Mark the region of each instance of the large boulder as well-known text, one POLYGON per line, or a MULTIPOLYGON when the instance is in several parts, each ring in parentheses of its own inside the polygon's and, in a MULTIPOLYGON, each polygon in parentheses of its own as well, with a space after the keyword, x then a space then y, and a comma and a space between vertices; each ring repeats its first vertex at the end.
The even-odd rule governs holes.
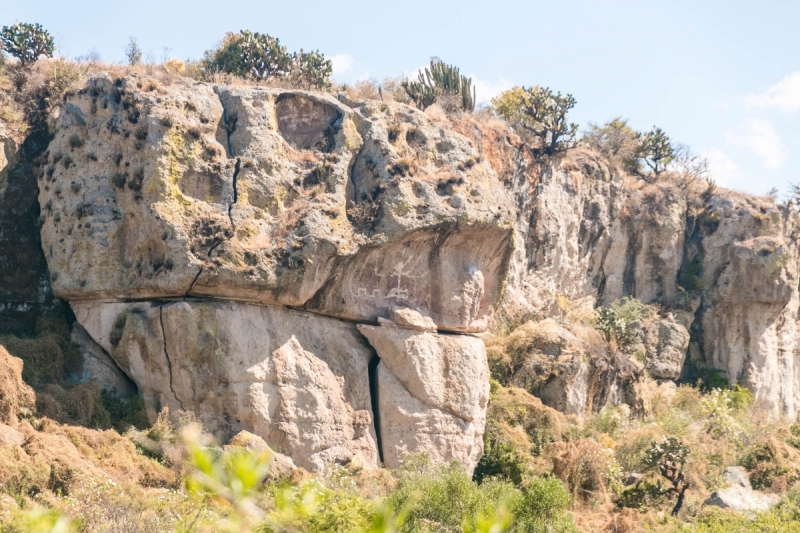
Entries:
MULTIPOLYGON (((475 337, 463 335, 447 335, 399 326, 385 319, 380 326, 359 325, 358 329, 375 349, 380 360, 377 370, 378 418, 380 426, 384 462, 390 469, 402 464, 403 454, 430 451, 439 459, 445 461, 456 459, 472 470, 483 452, 482 438, 489 395, 488 366, 483 342, 475 337)), ((395 316, 407 317, 407 313, 395 313, 395 316)), ((424 320, 415 322, 424 326, 424 320)))
POLYGON ((545 405, 564 413, 581 417, 598 411, 607 405, 629 404, 636 410, 641 409, 641 400, 636 386, 641 378, 641 369, 626 355, 612 351, 593 329, 577 325, 571 326, 580 336, 553 319, 546 319, 539 322, 529 322, 521 326, 505 339, 499 348, 507 354, 513 354, 515 360, 508 362, 510 374, 508 378, 511 384, 524 389, 542 400, 545 405))
POLYGON ((103 348, 136 383, 152 415, 162 408, 193 411, 206 428, 226 438, 245 430, 262 437, 273 450, 288 456, 298 465, 310 470, 320 470, 333 462, 346 462, 356 458, 366 466, 378 466, 378 451, 372 413, 368 367, 372 353, 353 325, 336 320, 285 309, 221 302, 131 303, 88 303, 73 303, 76 317, 103 348))
POLYGON ((779 499, 778 495, 761 493, 752 489, 746 473, 742 467, 727 467, 722 475, 728 486, 713 492, 709 498, 705 501, 703 505, 732 509, 736 511, 750 512, 765 511, 775 505, 779 499))
POLYGON ((691 336, 684 326, 676 322, 673 317, 669 316, 651 322, 641 327, 642 338, 645 351, 645 368, 650 375, 657 379, 674 380, 680 377, 691 336))
POLYGON ((482 331, 499 296, 511 252, 513 207, 507 193, 467 138, 438 126, 422 112, 404 105, 360 101, 347 106, 327 95, 257 87, 214 86, 179 80, 168 86, 151 79, 130 76, 122 79, 95 77, 82 90, 69 94, 58 119, 39 188, 43 222, 41 232, 56 295, 69 300, 111 298, 215 297, 297 307, 354 320, 375 320, 394 305, 418 308, 443 330, 482 331))

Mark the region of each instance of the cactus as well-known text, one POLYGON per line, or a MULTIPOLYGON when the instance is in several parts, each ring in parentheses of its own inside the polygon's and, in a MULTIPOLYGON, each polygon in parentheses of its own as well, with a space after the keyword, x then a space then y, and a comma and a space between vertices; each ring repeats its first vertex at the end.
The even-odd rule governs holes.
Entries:
POLYGON ((402 85, 405 90, 417 107, 423 110, 436 102, 439 97, 443 95, 460 96, 461 100, 460 107, 463 111, 473 112, 475 104, 475 92, 471 79, 461 75, 459 70, 456 66, 446 64, 437 57, 431 59, 430 66, 418 74, 418 81, 405 80, 402 85))

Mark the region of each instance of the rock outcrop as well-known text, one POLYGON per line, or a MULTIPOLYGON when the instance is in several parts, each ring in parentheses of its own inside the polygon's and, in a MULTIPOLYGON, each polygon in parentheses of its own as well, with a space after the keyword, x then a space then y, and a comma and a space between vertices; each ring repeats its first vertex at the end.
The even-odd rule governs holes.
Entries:
POLYGON ((645 357, 645 367, 648 373, 654 378, 662 380, 674 380, 679 378, 685 361, 686 354, 690 340, 690 335, 686 328, 678 322, 671 315, 647 324, 641 324, 638 328, 645 357))
MULTIPOLYGON (((732 383, 739 383, 753 391, 757 405, 774 415, 782 413, 795 418, 800 397, 800 342, 797 335, 798 291, 797 202, 777 203, 771 199, 664 178, 659 184, 632 177, 610 168, 599 156, 583 148, 541 164, 526 156, 513 135, 493 135, 485 129, 463 127, 515 198, 519 210, 514 239, 517 246, 509 268, 508 285, 499 308, 506 319, 558 315, 558 295, 575 301, 588 299, 604 306, 626 295, 663 306, 692 337, 680 375, 688 379, 698 372, 716 369, 732 383)), ((671 354, 671 369, 653 369, 656 374, 674 376, 680 357, 679 349, 671 354)))
POLYGON ((121 395, 132 393, 130 377, 153 415, 162 408, 194 410, 207 427, 226 437, 248 430, 298 466, 318 470, 333 462, 399 466, 404 454, 421 451, 473 467, 482 453, 489 373, 483 342, 475 335, 494 325, 523 324, 505 342, 516 342, 513 361, 492 361, 508 379, 562 412, 582 416, 620 401, 639 408, 636 387, 644 372, 659 380, 687 379, 713 368, 753 390, 757 404, 772 414, 796 415, 800 389, 797 354, 798 258, 795 206, 663 177, 658 183, 624 174, 584 147, 538 161, 506 126, 480 118, 428 115, 407 105, 272 88, 214 85, 176 78, 165 82, 134 75, 121 78, 98 76, 67 96, 52 122, 54 135, 32 134, 19 148, 3 140, 0 180, 0 218, 0 317, 37 312, 53 295, 70 301, 78 322, 75 337, 89 358, 88 372, 121 395), (589 309, 628 296, 662 306, 662 317, 641 327, 644 364, 612 349, 591 328, 547 318, 562 315, 558 301, 582 302, 589 309), (38 174, 38 206, 32 196, 38 174))
MULTIPOLYGON (((386 466, 392 468, 400 466, 404 454, 432 450, 436 458, 443 461, 458 460, 473 469, 484 450, 482 437, 485 425, 485 415, 489 397, 489 375, 484 343, 476 337, 438 334, 425 330, 425 320, 405 320, 403 327, 384 320, 381 326, 358 325, 358 329, 375 349, 381 360, 377 368, 378 413, 383 441, 383 455, 386 466), (409 322, 417 323, 419 330, 408 326, 409 322)), ((394 313, 394 317, 406 318, 410 312, 394 313)))
POLYGON ((273 449, 292 458, 297 465, 313 471, 335 462, 347 462, 357 457, 363 465, 377 466, 379 457, 372 414, 368 368, 372 353, 352 325, 333 319, 290 310, 230 302, 112 303, 82 302, 73 304, 77 319, 138 385, 147 405, 154 411, 164 407, 193 411, 207 429, 228 437, 245 429, 261 436, 273 449))
POLYGON ((777 504, 779 497, 774 494, 767 494, 753 490, 746 473, 742 467, 727 467, 723 473, 723 479, 728 483, 726 487, 713 492, 709 498, 705 501, 703 505, 732 509, 736 511, 751 512, 765 511, 777 504))
POLYGON ((55 293, 66 299, 210 297, 298 307, 323 314, 371 322, 397 304, 418 309, 444 330, 482 331, 499 296, 511 250, 513 208, 507 193, 464 137, 436 126, 425 114, 407 106, 369 102, 350 108, 328 96, 292 91, 226 87, 180 82, 168 87, 130 76, 115 83, 105 77, 91 80, 86 89, 69 97, 57 122, 39 198, 45 214, 41 229, 55 293))
POLYGON ((498 375, 505 375, 509 382, 541 399, 544 404, 563 413, 582 417, 606 406, 627 403, 637 410, 641 408, 636 385, 641 378, 642 370, 629 356, 610 351, 595 330, 582 326, 572 326, 580 337, 553 319, 546 319, 537 323, 529 322, 521 326, 505 339, 501 346, 493 345, 492 362, 498 375), (503 359, 508 354, 512 354, 512 360, 503 359))
POLYGON ((315 470, 356 459, 366 466, 399 465, 405 453, 424 451, 474 467, 481 454, 488 393, 488 372, 483 342, 464 333, 484 332, 503 287, 513 248, 513 204, 508 192, 469 140, 409 106, 376 102, 345 102, 319 94, 275 89, 216 86, 183 81, 167 86, 150 79, 97 77, 68 97, 58 117, 40 182, 41 232, 55 295, 70 301, 80 326, 136 384, 152 416, 161 408, 193 410, 207 428, 228 437, 245 429, 299 466, 315 470))

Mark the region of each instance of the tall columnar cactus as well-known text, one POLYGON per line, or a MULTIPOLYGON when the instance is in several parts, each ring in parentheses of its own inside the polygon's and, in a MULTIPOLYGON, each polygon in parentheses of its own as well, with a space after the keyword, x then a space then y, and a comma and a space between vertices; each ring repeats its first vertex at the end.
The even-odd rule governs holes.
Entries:
POLYGON ((446 95, 461 96, 460 106, 462 110, 472 112, 475 105, 475 94, 471 79, 461 75, 459 70, 456 66, 446 64, 438 58, 431 58, 430 66, 418 74, 418 81, 407 80, 403 82, 403 87, 417 107, 423 110, 437 101, 439 97, 446 95))

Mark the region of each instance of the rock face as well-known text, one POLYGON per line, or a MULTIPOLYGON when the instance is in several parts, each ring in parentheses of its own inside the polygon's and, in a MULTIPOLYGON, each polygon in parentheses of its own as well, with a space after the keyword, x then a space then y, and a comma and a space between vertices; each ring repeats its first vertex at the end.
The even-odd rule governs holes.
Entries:
MULTIPOLYGON (((455 335, 442 335, 422 330, 403 327, 384 321, 382 327, 359 325, 358 329, 375 349, 381 360, 377 368, 378 413, 382 436, 384 461, 387 467, 394 468, 401 465, 404 454, 432 450, 437 458, 443 461, 458 460, 472 469, 484 451, 482 438, 489 395, 489 375, 484 343, 476 337, 455 335)), ((407 316, 408 312, 394 315, 407 316)))
POLYGON ((346 462, 356 457, 365 465, 378 466, 378 453, 372 415, 368 366, 372 353, 352 325, 337 320, 284 309, 234 303, 210 302, 179 302, 162 304, 112 303, 72 303, 76 316, 86 329, 136 383, 149 408, 154 410, 166 407, 193 411, 208 429, 228 437, 244 429, 262 437, 273 449, 292 458, 297 465, 317 471, 334 462, 346 462))
POLYGON ((457 459, 472 467, 482 452, 489 373, 483 342, 470 334, 484 332, 492 324, 521 323, 514 351, 527 359, 507 363, 506 376, 557 410, 580 416, 621 401, 637 407, 636 385, 645 370, 658 379, 671 380, 716 369, 754 391, 757 404, 772 413, 795 417, 800 391, 797 349, 798 276, 796 206, 664 178, 655 184, 614 170, 598 155, 582 147, 538 162, 507 127, 478 117, 431 117, 406 105, 271 88, 210 85, 179 78, 166 82, 133 75, 123 78, 95 77, 67 97, 53 121, 53 136, 30 137, 11 155, 0 131, 6 163, 0 174, 0 250, 0 309, 44 306, 52 294, 70 301, 79 324, 75 337, 91 357, 90 371, 119 393, 131 378, 152 414, 163 407, 194 410, 209 428, 227 437, 247 430, 303 468, 320 469, 333 462, 399 465, 407 452, 427 451, 442 460, 457 459), (661 305, 664 316, 643 328, 644 365, 610 349, 594 332, 546 318, 560 315, 560 300, 605 306, 626 295, 661 305))
POLYGON ((779 499, 778 495, 761 493, 752 489, 746 473, 742 467, 727 467, 723 473, 723 477, 729 486, 714 492, 703 504, 706 505, 748 512, 764 511, 775 505, 779 499))
POLYGON ((163 407, 194 410, 208 428, 227 436, 247 429, 306 469, 356 459, 366 465, 399 464, 405 452, 427 451, 474 466, 482 451, 481 437, 488 398, 488 372, 481 340, 435 332, 483 332, 500 295, 513 249, 513 203, 507 191, 467 138, 439 125, 422 112, 401 104, 346 102, 318 94, 254 87, 213 86, 181 80, 167 86, 151 79, 98 77, 67 97, 58 117, 40 182, 41 232, 55 294, 70 301, 79 324, 137 386, 152 414, 163 407), (365 333, 386 357, 381 364, 353 322, 372 323, 396 320, 396 334, 365 333), (418 363, 411 374, 403 372, 403 357, 418 363), (405 340, 419 349, 406 355, 405 340))
MULTIPOLYGON (((753 391, 757 405, 775 416, 782 413, 795 418, 800 398, 800 342, 798 335, 798 203, 777 204, 771 200, 720 189, 707 189, 678 181, 646 182, 611 169, 599 156, 581 148, 542 164, 525 155, 514 135, 499 135, 489 129, 462 125, 458 129, 473 139, 483 156, 514 196, 519 209, 514 239, 517 246, 509 268, 508 285, 498 308, 510 321, 558 314, 557 301, 559 294, 573 301, 588 300, 604 305, 625 296, 663 305, 692 336, 681 373, 685 377, 716 368, 732 383, 739 383, 753 391)), ((650 365, 657 374, 673 377, 681 359, 677 333, 675 350, 670 350, 668 369, 650 365)))
POLYGON ((794 205, 778 206, 750 197, 730 192, 709 198, 706 208, 695 221, 691 239, 693 264, 701 265, 695 279, 703 291, 692 328, 696 333, 690 345, 689 360, 722 370, 731 382, 740 383, 755 393, 756 404, 774 413, 782 412, 791 417, 796 416, 800 394, 800 364, 798 360, 797 313, 798 306, 797 215, 794 205))
POLYGON ((407 106, 363 103, 351 109, 330 97, 303 92, 217 86, 180 82, 168 87, 153 81, 129 77, 114 82, 106 78, 92 79, 84 90, 68 97, 57 123, 39 195, 45 216, 41 231, 56 294, 68 300, 110 298, 218 297, 276 305, 289 305, 343 318, 374 321, 394 304, 417 309, 442 328, 455 331, 482 331, 501 289, 511 252, 512 206, 505 190, 465 137, 438 127, 424 114, 407 106))
POLYGON ((37 160, 46 149, 50 138, 47 133, 32 133, 22 142, 12 137, 0 118, 0 331, 21 334, 29 334, 34 330, 38 314, 49 305, 52 298, 45 259, 37 226, 40 210, 38 202, 37 177, 39 170, 37 160))

